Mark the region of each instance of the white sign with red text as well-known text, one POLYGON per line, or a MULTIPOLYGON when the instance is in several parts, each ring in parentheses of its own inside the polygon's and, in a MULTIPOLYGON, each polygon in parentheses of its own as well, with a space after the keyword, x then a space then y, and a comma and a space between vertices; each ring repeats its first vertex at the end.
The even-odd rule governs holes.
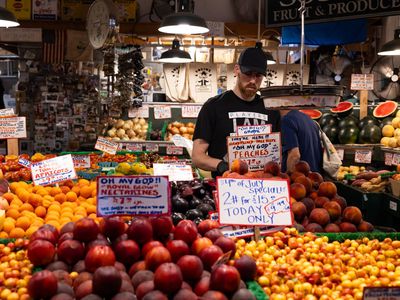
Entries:
POLYGON ((72 155, 72 157, 75 169, 76 168, 90 168, 91 166, 90 156, 86 155, 72 155))
POLYGON ((35 185, 48 185, 60 182, 77 178, 72 157, 70 154, 45 160, 31 164, 31 168, 32 178, 35 185))
POLYGON ((119 145, 118 143, 114 142, 103 137, 98 137, 94 148, 103 152, 113 155, 115 155, 118 149, 119 145))

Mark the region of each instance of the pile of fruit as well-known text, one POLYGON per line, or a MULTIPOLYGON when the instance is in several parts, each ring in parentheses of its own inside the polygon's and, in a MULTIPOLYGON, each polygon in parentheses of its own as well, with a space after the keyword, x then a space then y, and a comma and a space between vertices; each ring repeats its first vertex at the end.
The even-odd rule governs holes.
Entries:
POLYGON ((389 118, 387 124, 382 127, 382 134, 383 138, 381 139, 381 143, 383 146, 395 148, 400 146, 400 111, 398 111, 395 117, 390 119, 389 121, 389 118))
POLYGON ((150 175, 152 174, 152 169, 148 169, 144 163, 138 162, 129 163, 127 162, 123 162, 118 164, 115 168, 115 174, 113 175, 141 175, 145 174, 150 175))
POLYGON ((365 167, 363 166, 354 166, 350 165, 352 166, 340 166, 338 171, 337 180, 344 180, 347 174, 352 174, 350 175, 356 176, 361 172, 365 171, 365 167))
POLYGON ((381 242, 375 239, 364 238, 359 240, 351 240, 328 242, 328 237, 318 237, 310 233, 299 236, 294 228, 286 228, 282 232, 278 232, 261 240, 247 243, 243 240, 238 240, 236 244, 237 248, 235 258, 246 255, 257 260, 258 281, 271 300, 320 299, 324 300, 333 299, 354 299, 361 300, 363 296, 363 288, 367 286, 377 287, 390 286, 400 287, 400 241, 387 238, 381 242))
POLYGON ((176 134, 180 135, 190 140, 192 140, 195 126, 195 124, 191 122, 186 123, 175 121, 167 125, 167 133, 165 139, 167 141, 171 140, 172 136, 176 134))
POLYGON ((350 180, 352 186, 358 187, 362 189, 367 192, 381 192, 385 190, 389 183, 388 178, 382 178, 382 174, 388 173, 391 171, 385 170, 381 170, 376 172, 369 170, 371 171, 365 171, 361 172, 356 175, 354 180, 350 180))
POLYGON ((227 261, 235 255, 236 246, 233 240, 223 236, 216 222, 210 220, 204 221, 197 226, 192 221, 184 220, 174 228, 170 217, 144 218, 135 218, 128 227, 121 217, 110 217, 101 221, 99 225, 90 218, 83 218, 73 223, 68 223, 59 232, 53 226, 43 226, 31 237, 27 252, 30 261, 36 266, 45 269, 34 274, 29 281, 27 288, 30 296, 34 299, 101 299, 128 300, 132 299, 145 300, 195 300, 199 297, 204 300, 227 299, 242 300, 252 300, 256 298, 248 289, 240 277, 255 280, 256 263, 252 259, 249 264, 252 271, 249 276, 249 268, 239 261, 236 267, 219 260, 225 256, 227 261), (57 298, 51 298, 57 294, 57 298))
POLYGON ((114 119, 110 120, 109 124, 110 128, 105 132, 107 136, 117 141, 122 140, 122 141, 137 140, 147 140, 148 123, 146 119, 137 117, 129 120, 124 120, 120 119, 116 120, 114 119))
POLYGON ((301 231, 318 232, 341 232, 372 231, 373 227, 370 223, 363 220, 361 211, 356 206, 347 206, 347 201, 343 197, 338 195, 336 185, 332 182, 328 181, 324 181, 322 175, 316 172, 311 172, 308 163, 304 161, 299 161, 295 166, 295 170, 289 175, 280 171, 280 166, 275 162, 270 162, 266 163, 262 171, 248 172, 248 166, 245 161, 237 159, 231 164, 231 170, 225 172, 222 177, 235 178, 281 178, 290 180, 290 189, 292 213, 293 213, 297 228, 301 231))

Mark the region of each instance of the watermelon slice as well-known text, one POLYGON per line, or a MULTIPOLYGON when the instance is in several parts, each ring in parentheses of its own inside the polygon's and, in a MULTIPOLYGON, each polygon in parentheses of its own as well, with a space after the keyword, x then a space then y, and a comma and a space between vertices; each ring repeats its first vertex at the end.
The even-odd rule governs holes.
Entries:
POLYGON ((381 102, 378 106, 377 105, 373 111, 373 115, 375 118, 382 119, 386 117, 390 116, 396 112, 398 105, 398 103, 394 101, 389 100, 382 103, 381 102))
POLYGON ((316 120, 320 119, 322 115, 322 114, 319 110, 313 109, 306 109, 304 110, 298 110, 301 112, 309 116, 311 119, 316 120))
POLYGON ((330 111, 335 114, 336 114, 340 117, 345 117, 351 114, 353 109, 353 103, 348 101, 343 101, 345 102, 340 102, 335 108, 331 108, 330 111))

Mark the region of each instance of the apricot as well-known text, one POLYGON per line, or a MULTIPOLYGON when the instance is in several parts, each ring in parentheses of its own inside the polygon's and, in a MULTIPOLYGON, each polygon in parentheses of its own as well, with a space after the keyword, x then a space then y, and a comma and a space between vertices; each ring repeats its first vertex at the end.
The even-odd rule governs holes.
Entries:
POLYGON ((306 196, 306 188, 300 183, 292 183, 290 186, 290 195, 297 200, 300 200, 306 196))
POLYGON ((247 173, 248 171, 248 166, 246 162, 242 160, 238 159, 236 159, 232 162, 231 167, 231 171, 234 172, 239 173, 237 174, 243 175, 247 173))
POLYGON ((330 221, 330 219, 329 214, 327 210, 323 208, 316 208, 312 210, 309 217, 310 223, 316 223, 322 226, 323 226, 327 225, 330 221))
POLYGON ((349 206, 345 208, 342 214, 343 221, 353 223, 351 224, 357 225, 361 222, 362 218, 362 214, 359 208, 358 208, 354 206, 349 206))
POLYGON ((318 192, 318 196, 324 196, 330 199, 334 197, 336 195, 337 191, 336 185, 332 182, 326 181, 327 182, 323 182, 319 185, 318 192))

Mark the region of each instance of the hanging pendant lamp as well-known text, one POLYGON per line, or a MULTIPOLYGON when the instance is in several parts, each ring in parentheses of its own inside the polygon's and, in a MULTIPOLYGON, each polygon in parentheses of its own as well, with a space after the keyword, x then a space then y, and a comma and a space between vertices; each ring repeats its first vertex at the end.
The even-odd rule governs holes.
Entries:
POLYGON ((163 20, 158 30, 161 32, 171 34, 203 34, 208 32, 209 30, 204 19, 192 13, 188 12, 176 12, 176 13, 166 16, 163 20))
POLYGON ((400 55, 400 29, 396 29, 394 33, 394 39, 384 44, 380 52, 377 53, 378 55, 383 56, 395 56, 400 55))
POLYGON ((172 44, 172 48, 171 49, 166 51, 161 54, 161 58, 158 60, 159 62, 170 63, 187 63, 192 61, 191 57, 189 53, 180 49, 180 44, 178 39, 174 39, 172 44))
POLYGON ((13 13, 5 8, 4 7, 0 7, 0 27, 15 27, 20 25, 16 19, 13 13))

